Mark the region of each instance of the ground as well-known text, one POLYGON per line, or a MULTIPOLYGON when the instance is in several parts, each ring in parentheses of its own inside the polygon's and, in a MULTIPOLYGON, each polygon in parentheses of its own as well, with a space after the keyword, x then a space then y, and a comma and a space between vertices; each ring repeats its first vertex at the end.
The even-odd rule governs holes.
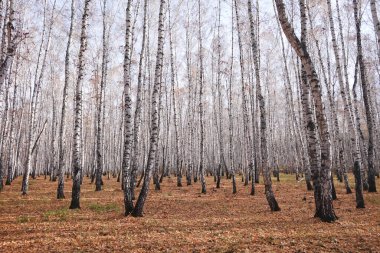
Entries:
MULTIPOLYGON (((116 180, 104 178, 104 191, 95 193, 95 188, 86 177, 82 185, 81 210, 69 210, 71 192, 71 180, 67 179, 65 186, 66 200, 55 200, 57 182, 50 182, 42 177, 30 181, 29 195, 25 196, 20 195, 21 178, 17 179, 0 194, 0 252, 181 252, 380 252, 380 193, 365 193, 366 209, 355 209, 355 194, 347 195, 341 183, 336 183, 338 199, 333 203, 339 220, 333 223, 324 223, 313 217, 314 208, 313 193, 306 191, 305 181, 296 182, 293 175, 281 175, 281 182, 273 181, 275 194, 281 208, 281 212, 271 212, 266 202, 263 184, 256 185, 256 196, 249 196, 250 190, 239 180, 237 195, 231 194, 231 182, 223 178, 221 188, 216 190, 212 177, 207 178, 207 195, 200 194, 200 183, 178 188, 174 177, 165 179, 159 192, 152 186, 145 208, 145 214, 143 218, 123 217, 123 194, 116 180)), ((380 189, 379 179, 376 186, 380 189)))

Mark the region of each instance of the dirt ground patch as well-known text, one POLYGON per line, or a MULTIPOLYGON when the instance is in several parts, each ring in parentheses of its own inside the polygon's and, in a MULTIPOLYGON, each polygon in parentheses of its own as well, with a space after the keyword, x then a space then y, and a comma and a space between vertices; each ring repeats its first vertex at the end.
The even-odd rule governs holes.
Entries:
MULTIPOLYGON (((66 179, 65 190, 66 200, 55 200, 57 182, 50 182, 42 177, 30 181, 30 190, 28 196, 20 196, 21 177, 0 193, 0 252, 181 252, 380 252, 380 193, 365 193, 366 208, 359 210, 355 208, 355 194, 346 195, 342 184, 336 183, 338 198, 333 204, 339 219, 336 223, 323 223, 313 217, 314 208, 313 193, 306 191, 305 181, 296 182, 293 176, 281 175, 281 182, 273 182, 275 194, 281 208, 280 212, 271 212, 266 202, 263 184, 257 185, 255 196, 249 196, 250 190, 239 181, 237 194, 232 194, 230 180, 223 179, 221 189, 216 189, 212 177, 207 178, 207 195, 200 194, 200 183, 177 188, 175 178, 165 178, 159 193, 152 186, 145 208, 145 216, 141 218, 123 217, 123 193, 115 179, 104 179, 104 191, 94 192, 95 187, 85 178, 82 187, 81 210, 68 210, 71 194, 71 180, 66 179)), ((379 179, 376 186, 380 189, 379 179)))

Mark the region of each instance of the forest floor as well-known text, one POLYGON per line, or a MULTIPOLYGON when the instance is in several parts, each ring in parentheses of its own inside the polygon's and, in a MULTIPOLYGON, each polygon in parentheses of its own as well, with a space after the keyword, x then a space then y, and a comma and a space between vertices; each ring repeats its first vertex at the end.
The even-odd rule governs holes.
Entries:
MULTIPOLYGON (((280 182, 273 181, 275 194, 281 208, 281 212, 271 212, 265 199, 263 183, 256 186, 256 196, 250 196, 250 187, 246 187, 239 181, 237 194, 231 194, 231 182, 223 178, 221 189, 216 189, 212 177, 207 178, 207 195, 200 194, 200 183, 177 188, 175 178, 165 178, 160 192, 156 192, 152 186, 145 208, 145 216, 141 218, 123 217, 123 194, 116 180, 104 178, 104 191, 96 192, 86 177, 82 186, 81 210, 68 210, 71 194, 71 180, 66 179, 65 189, 66 200, 55 200, 57 182, 50 182, 42 177, 30 181, 29 195, 25 196, 20 195, 21 177, 14 181, 13 186, 6 186, 4 191, 0 193, 0 252, 166 252, 380 252, 380 193, 365 193, 365 209, 355 209, 355 194, 346 195, 342 183, 336 183, 338 199, 333 203, 339 220, 333 223, 323 223, 313 217, 314 211, 313 193, 305 191, 305 181, 296 182, 293 175, 281 175, 280 182)), ((376 186, 380 189, 379 179, 376 186)))

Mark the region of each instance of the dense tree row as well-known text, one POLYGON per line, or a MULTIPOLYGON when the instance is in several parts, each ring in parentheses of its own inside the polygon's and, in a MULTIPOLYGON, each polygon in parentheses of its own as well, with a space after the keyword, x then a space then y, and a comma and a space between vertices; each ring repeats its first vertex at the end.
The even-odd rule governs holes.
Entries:
POLYGON ((29 177, 43 176, 57 182, 57 199, 65 198, 65 176, 73 180, 71 208, 80 208, 80 190, 83 177, 90 177, 96 191, 102 191, 105 176, 119 181, 124 193, 125 215, 142 216, 152 177, 156 190, 160 190, 160 184, 165 177, 175 174, 177 187, 183 187, 183 175, 187 185, 200 182, 201 193, 207 193, 206 176, 213 175, 217 189, 223 179, 232 183, 233 194, 237 192, 237 176, 249 187, 255 196, 255 186, 263 174, 266 198, 272 211, 279 211, 281 204, 277 202, 272 186, 272 174, 280 181, 280 173, 293 173, 298 181, 305 179, 305 190, 314 191, 316 216, 325 221, 337 220, 332 203, 337 198, 333 180, 344 182, 347 194, 353 193, 347 176, 353 171, 355 178, 356 207, 365 208, 363 191, 376 192, 376 179, 379 175, 379 141, 380 24, 375 0, 366 1, 310 0, 289 1, 217 0, 213 1, 139 0, 102 1, 86 0, 58 1, 54 0, 34 1, 0 0, 0 103, 0 191, 17 177, 23 176, 21 194, 28 194, 29 177), (140 193, 136 197, 135 190, 141 185, 140 193))

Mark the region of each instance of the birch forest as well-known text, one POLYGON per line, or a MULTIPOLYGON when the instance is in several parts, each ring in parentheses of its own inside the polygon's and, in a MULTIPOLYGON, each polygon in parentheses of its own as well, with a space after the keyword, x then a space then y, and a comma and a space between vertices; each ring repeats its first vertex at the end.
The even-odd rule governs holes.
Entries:
POLYGON ((0 225, 0 252, 371 252, 380 250, 380 197, 379 193, 380 145, 380 0, 36 0, 0 0, 0 225))

